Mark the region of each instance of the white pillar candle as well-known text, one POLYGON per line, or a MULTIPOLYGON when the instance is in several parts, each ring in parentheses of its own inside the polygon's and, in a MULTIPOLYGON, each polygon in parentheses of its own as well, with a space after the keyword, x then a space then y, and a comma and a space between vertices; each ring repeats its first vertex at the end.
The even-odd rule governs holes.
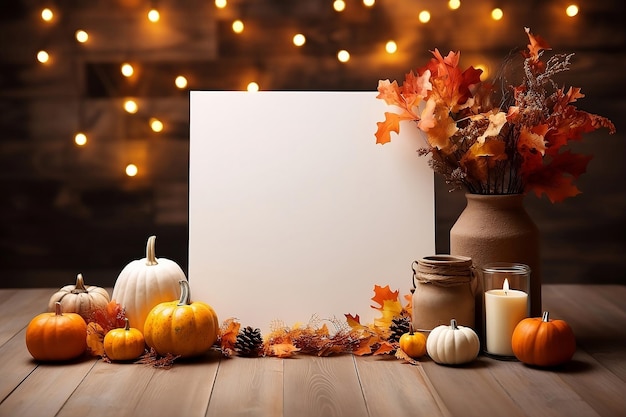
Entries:
POLYGON ((517 324, 522 320, 527 317, 527 301, 528 297, 527 293, 519 290, 513 290, 509 289, 508 280, 504 281, 503 289, 489 290, 485 292, 486 344, 486 351, 491 354, 503 356, 514 356, 511 340, 513 332, 517 324))

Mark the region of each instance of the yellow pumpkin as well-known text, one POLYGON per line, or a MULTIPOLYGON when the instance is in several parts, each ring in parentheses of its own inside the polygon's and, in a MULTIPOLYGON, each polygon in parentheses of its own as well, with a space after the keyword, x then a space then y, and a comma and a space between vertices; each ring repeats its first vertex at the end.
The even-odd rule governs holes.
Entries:
POLYGON ((418 358, 425 355, 427 352, 426 346, 427 340, 426 336, 421 333, 415 333, 411 324, 409 327, 409 332, 402 335, 399 340, 399 344, 402 351, 412 358, 418 358))
POLYGON ((210 305, 197 301, 191 303, 189 285, 185 279, 180 281, 181 296, 179 300, 161 303, 154 307, 147 316, 144 326, 145 343, 161 355, 170 354, 185 357, 191 357, 200 355, 208 351, 217 339, 219 327, 217 315, 210 305))
POLYGON ((103 346, 105 353, 109 359, 122 361, 136 359, 145 352, 145 340, 143 335, 138 329, 130 327, 128 318, 125 318, 125 327, 113 329, 106 333, 103 342, 103 346))
POLYGON ((87 347, 87 325, 84 319, 78 313, 62 313, 61 302, 55 302, 55 312, 48 312, 40 314, 33 318, 29 323, 26 330, 25 339, 26 345, 29 352, 34 359, 42 361, 63 361, 73 359, 82 355, 87 347))
POLYGON ((97 309, 105 309, 110 300, 109 294, 106 289, 96 286, 85 285, 82 274, 78 274, 74 285, 67 285, 63 287, 51 296, 49 300, 48 307, 48 312, 54 312, 56 302, 60 302, 63 313, 77 313, 87 322, 91 320, 93 312, 97 309))
POLYGON ((120 273, 114 285, 112 298, 125 309, 125 315, 142 334, 145 320, 151 309, 158 304, 180 298, 180 280, 186 280, 184 272, 176 262, 165 258, 157 258, 155 254, 155 244, 156 236, 150 236, 147 241, 145 258, 133 261, 126 265, 120 273))

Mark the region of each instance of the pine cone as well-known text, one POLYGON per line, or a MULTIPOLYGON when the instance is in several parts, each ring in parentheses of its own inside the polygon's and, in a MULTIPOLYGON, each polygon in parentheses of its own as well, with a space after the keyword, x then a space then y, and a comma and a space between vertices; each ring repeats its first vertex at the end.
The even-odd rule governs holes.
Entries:
POLYGON ((260 329, 247 326, 238 333, 234 347, 239 356, 247 356, 249 357, 258 356, 262 347, 263 341, 260 329))
POLYGON ((410 318, 405 316, 400 316, 402 317, 397 317, 392 320, 390 327, 390 335, 388 339, 391 342, 399 342, 400 337, 404 334, 409 332, 410 318))

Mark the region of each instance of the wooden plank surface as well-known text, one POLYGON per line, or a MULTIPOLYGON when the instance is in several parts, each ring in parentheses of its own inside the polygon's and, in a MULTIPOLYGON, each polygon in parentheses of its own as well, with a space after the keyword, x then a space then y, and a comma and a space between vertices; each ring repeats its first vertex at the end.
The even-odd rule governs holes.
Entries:
POLYGON ((316 416, 332 417, 337 416, 367 416, 368 412, 365 405, 365 401, 357 377, 354 359, 351 355, 343 355, 331 358, 307 357, 298 357, 284 361, 284 379, 283 383, 284 395, 284 415, 297 417, 316 416))
POLYGON ((394 357, 386 356, 382 357, 355 357, 360 382, 364 395, 368 410, 371 416, 391 415, 396 416, 426 416, 430 417, 451 416, 451 414, 438 394, 426 376, 421 366, 398 366, 398 362, 394 357), (381 387, 389 387, 382 390, 381 387))
POLYGON ((248 358, 234 358, 221 360, 215 385, 211 397, 206 417, 239 416, 251 416, 278 417, 283 415, 283 360, 276 358, 267 358, 263 360, 248 358))
POLYGON ((285 359, 273 358, 222 358, 218 351, 194 360, 179 361, 169 370, 158 369, 145 365, 105 362, 99 359, 85 358, 65 364, 39 364, 32 359, 25 347, 24 334, 28 321, 45 308, 51 289, 0 290, 0 417, 33 416, 175 416, 281 416, 296 417, 319 416, 397 417, 405 415, 418 416, 553 416, 626 417, 626 385, 624 369, 626 358, 626 286, 551 285, 544 287, 544 307, 550 310, 554 318, 562 318, 572 325, 578 341, 578 349, 572 361, 554 369, 538 369, 513 361, 499 361, 483 356, 465 366, 440 366, 425 356, 416 367, 390 357, 356 357, 347 355, 325 358, 303 355, 285 359))

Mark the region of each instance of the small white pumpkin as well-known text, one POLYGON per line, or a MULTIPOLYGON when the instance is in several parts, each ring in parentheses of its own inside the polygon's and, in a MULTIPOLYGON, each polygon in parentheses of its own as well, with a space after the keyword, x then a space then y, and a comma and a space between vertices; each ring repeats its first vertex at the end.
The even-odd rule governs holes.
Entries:
POLYGON ((99 308, 105 309, 110 300, 109 292, 106 289, 96 286, 85 285, 82 274, 78 273, 75 285, 68 285, 64 286, 51 296, 49 300, 48 307, 48 312, 54 312, 56 307, 56 302, 61 302, 61 310, 65 313, 78 313, 85 321, 89 322, 94 311, 99 308))
POLYGON ((136 329, 143 333, 144 322, 151 309, 160 303, 172 301, 180 298, 180 280, 186 280, 186 276, 180 266, 174 261, 164 258, 156 258, 155 251, 155 244, 156 236, 152 236, 147 239, 146 258, 133 261, 126 265, 120 273, 114 285, 112 299, 121 305, 125 310, 126 316, 136 329))
POLYGON ((478 336, 474 330, 469 327, 463 326, 458 326, 455 319, 452 319, 450 326, 444 325, 440 325, 432 330, 427 339, 427 353, 437 364, 454 365, 463 364, 473 361, 477 357, 480 350, 480 342, 478 336))

